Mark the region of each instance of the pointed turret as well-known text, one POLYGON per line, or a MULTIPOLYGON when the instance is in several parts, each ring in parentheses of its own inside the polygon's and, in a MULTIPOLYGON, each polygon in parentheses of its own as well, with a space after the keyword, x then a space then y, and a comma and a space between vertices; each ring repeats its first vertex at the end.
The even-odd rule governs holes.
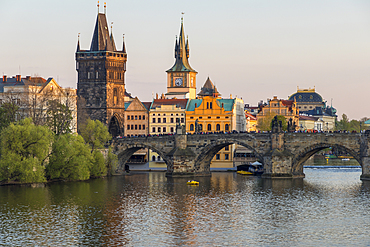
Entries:
POLYGON ((189 55, 189 51, 187 47, 187 42, 185 42, 184 28, 183 25, 183 18, 181 21, 180 33, 178 41, 176 39, 175 46, 175 58, 176 60, 174 65, 168 70, 166 71, 169 72, 182 71, 182 72, 186 71, 197 72, 193 69, 192 69, 189 63, 188 59, 189 55))
POLYGON ((80 50, 80 46, 79 37, 78 35, 78 40, 76 52, 79 52, 80 50))
POLYGON ((204 85, 201 89, 201 90, 198 94, 198 96, 202 97, 207 96, 212 96, 216 98, 220 96, 221 95, 218 91, 214 84, 212 82, 209 77, 208 77, 204 85))
POLYGON ((126 53, 126 49, 125 44, 124 36, 123 34, 123 39, 122 52, 125 53, 126 53))

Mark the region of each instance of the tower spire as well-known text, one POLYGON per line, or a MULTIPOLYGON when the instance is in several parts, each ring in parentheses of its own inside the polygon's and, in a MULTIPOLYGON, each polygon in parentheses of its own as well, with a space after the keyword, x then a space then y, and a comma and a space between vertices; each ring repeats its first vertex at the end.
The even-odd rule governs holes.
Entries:
POLYGON ((77 50, 75 51, 79 52, 80 50, 80 43, 79 39, 80 37, 80 33, 78 33, 78 37, 77 50))
POLYGON ((124 36, 126 34, 123 34, 123 41, 122 52, 126 53, 126 50, 124 36))

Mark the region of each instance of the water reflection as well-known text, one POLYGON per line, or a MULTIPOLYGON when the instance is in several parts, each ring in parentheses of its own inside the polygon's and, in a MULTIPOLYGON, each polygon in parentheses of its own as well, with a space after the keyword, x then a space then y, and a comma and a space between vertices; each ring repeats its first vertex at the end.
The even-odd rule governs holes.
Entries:
POLYGON ((198 246, 221 245, 326 245, 365 245, 370 241, 369 208, 370 182, 359 180, 361 169, 305 169, 306 179, 274 180, 243 176, 232 173, 213 173, 211 177, 199 178, 200 186, 187 186, 185 178, 166 178, 164 173, 157 172, 139 173, 118 177, 93 180, 84 182, 54 183, 42 187, 14 186, 0 186, 0 245, 95 245, 164 246, 183 245, 198 246))

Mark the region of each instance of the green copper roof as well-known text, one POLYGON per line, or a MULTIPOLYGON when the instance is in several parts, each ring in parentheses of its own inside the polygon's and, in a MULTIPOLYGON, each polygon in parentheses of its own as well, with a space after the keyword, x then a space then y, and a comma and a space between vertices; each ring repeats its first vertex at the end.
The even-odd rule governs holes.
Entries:
POLYGON ((197 72, 193 69, 192 69, 190 65, 188 60, 189 54, 189 48, 188 41, 185 42, 185 37, 184 33, 183 22, 181 22, 180 36, 179 37, 178 42, 176 38, 175 47, 175 58, 176 60, 174 65, 168 70, 165 72, 197 72))
MULTIPOLYGON (((225 111, 231 111, 233 110, 234 102, 236 100, 232 99, 217 99, 217 104, 221 107, 222 107, 222 103, 225 111)), ((203 99, 193 99, 188 103, 187 110, 188 111, 194 111, 195 109, 195 104, 197 105, 197 109, 202 103, 203 99)))

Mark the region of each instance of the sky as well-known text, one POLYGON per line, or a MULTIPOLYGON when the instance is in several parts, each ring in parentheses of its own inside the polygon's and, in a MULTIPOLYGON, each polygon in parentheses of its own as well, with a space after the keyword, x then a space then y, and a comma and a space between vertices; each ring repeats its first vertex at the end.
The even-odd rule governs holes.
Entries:
MULTIPOLYGON (((107 4, 106 12, 109 23, 113 22, 113 35, 118 49, 122 49, 122 37, 124 33, 127 52, 126 90, 143 101, 151 101, 154 94, 166 93, 166 72, 174 63, 174 50, 175 38, 179 33, 182 13, 183 11, 185 34, 189 36, 190 52, 189 64, 197 71, 197 93, 209 76, 223 97, 241 97, 245 103, 256 106, 260 100, 266 101, 274 96, 285 100, 299 88, 315 88, 328 104, 336 108, 339 119, 344 112, 351 120, 370 116, 369 96, 370 91, 370 0, 230 0, 226 1, 212 0, 109 0, 107 4)), ((0 0, 0 68, 2 73, 9 76, 20 75, 37 75, 45 78, 54 77, 62 87, 77 88, 77 73, 75 69, 75 54, 79 32, 81 49, 89 49, 98 10, 97 1, 87 0, 70 1, 28 0, 0 0)), ((100 12, 104 11, 104 1, 100 1, 100 12)))

